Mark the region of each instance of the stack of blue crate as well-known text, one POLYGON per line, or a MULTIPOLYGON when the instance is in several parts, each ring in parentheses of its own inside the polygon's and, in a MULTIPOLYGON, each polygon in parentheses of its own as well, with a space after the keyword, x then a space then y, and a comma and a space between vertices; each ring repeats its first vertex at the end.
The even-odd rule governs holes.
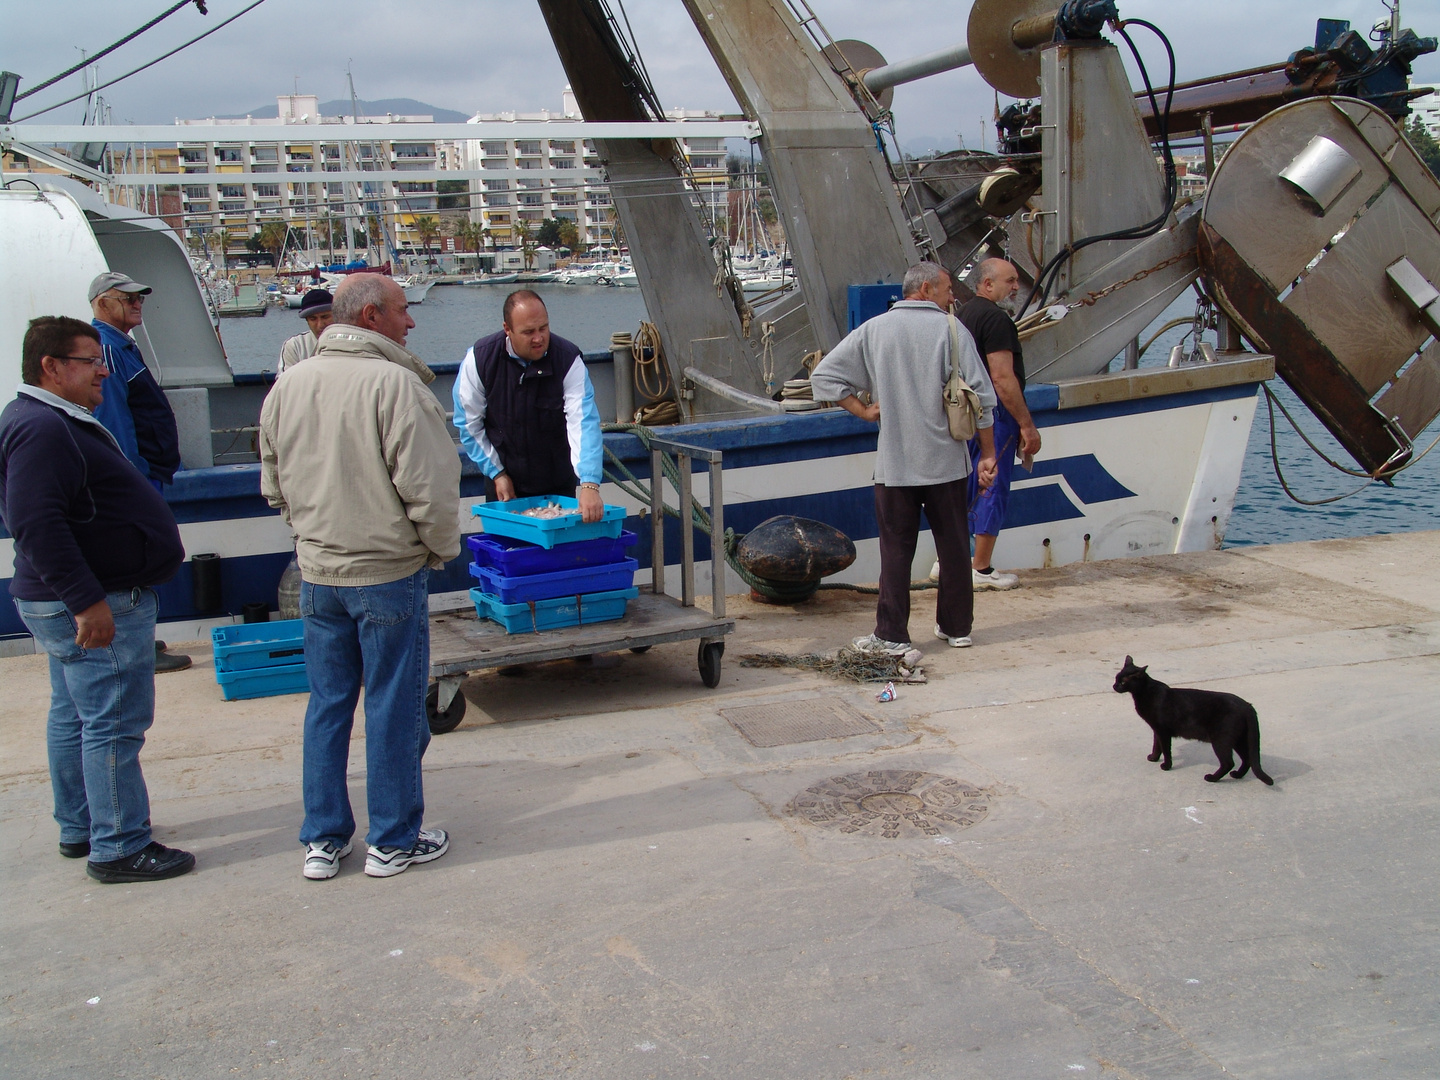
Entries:
POLYGON ((294 693, 308 693, 310 688, 305 663, 302 619, 220 626, 211 630, 216 678, 226 701, 294 693))
POLYGON ((623 618, 627 601, 639 595, 632 582, 639 563, 626 555, 626 549, 636 543, 636 534, 623 530, 624 508, 606 505, 602 521, 586 524, 580 520, 576 500, 553 496, 475 506, 474 513, 481 518, 487 533, 468 538, 474 558, 468 570, 480 583, 469 591, 479 616, 499 623, 510 633, 524 633, 623 618), (549 503, 575 509, 576 513, 553 518, 524 517, 522 511, 549 503))

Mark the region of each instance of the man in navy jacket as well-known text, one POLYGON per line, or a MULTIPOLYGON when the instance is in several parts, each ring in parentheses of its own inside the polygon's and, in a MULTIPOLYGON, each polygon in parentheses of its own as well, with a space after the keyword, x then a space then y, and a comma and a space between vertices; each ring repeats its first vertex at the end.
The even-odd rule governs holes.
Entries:
POLYGON ((194 866, 194 855, 154 842, 139 753, 154 715, 154 632, 157 604, 153 587, 172 578, 184 557, 178 528, 165 500, 124 455, 115 437, 94 416, 108 371, 98 331, 66 316, 33 319, 23 341, 22 387, 0 416, 0 514, 15 543, 14 574, 10 588, 22 620, 49 657, 52 688, 47 744, 61 854, 74 859, 88 856, 87 873, 103 883, 151 881, 183 874, 194 866))
MULTIPOLYGON (((141 325, 143 304, 153 289, 117 271, 99 274, 90 284, 88 294, 94 316, 92 324, 99 332, 109 377, 94 415, 116 439, 123 453, 158 490, 170 483, 181 465, 176 420, 167 398, 149 371, 131 332, 141 325)), ((183 670, 192 664, 189 656, 167 653, 162 642, 155 643, 155 671, 160 672, 183 670)))

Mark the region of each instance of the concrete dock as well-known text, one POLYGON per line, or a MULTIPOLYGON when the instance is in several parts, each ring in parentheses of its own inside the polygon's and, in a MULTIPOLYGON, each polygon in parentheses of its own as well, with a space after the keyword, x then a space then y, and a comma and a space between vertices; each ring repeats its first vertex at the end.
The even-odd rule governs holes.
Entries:
MULTIPOLYGON (((800 669, 742 667, 745 653, 827 651, 873 628, 873 597, 832 591, 793 609, 730 599, 737 622, 717 690, 700 685, 693 643, 469 678, 465 723, 433 741, 426 758, 427 822, 451 831, 449 854, 387 881, 364 877, 362 845, 330 882, 301 878, 301 696, 222 702, 206 645, 193 645, 194 669, 157 678, 158 714, 143 757, 158 840, 196 852, 197 871, 166 883, 102 887, 57 853, 43 738, 49 687, 44 657, 0 660, 0 816, 4 829, 0 1076, 23 1078, 757 1078, 1376 1078, 1440 1076, 1440 532, 1077 565, 1022 573, 1022 590, 978 595, 975 648, 955 651, 931 637, 933 593, 916 593, 911 629, 929 680, 880 705, 875 689, 800 669), (1151 732, 1110 684, 1127 652, 1166 683, 1238 692, 1258 707, 1271 789, 1252 778, 1205 783, 1215 758, 1206 744, 1177 744, 1172 772, 1146 761, 1151 732)), ((364 832, 363 731, 351 756, 351 795, 364 832)))

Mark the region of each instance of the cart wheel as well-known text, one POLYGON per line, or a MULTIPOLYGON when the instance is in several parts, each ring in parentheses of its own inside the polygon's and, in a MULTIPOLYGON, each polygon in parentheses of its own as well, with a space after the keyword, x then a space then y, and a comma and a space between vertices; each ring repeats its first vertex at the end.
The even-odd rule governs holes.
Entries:
POLYGON ((653 647, 649 645, 643 645, 645 646, 632 647, 629 651, 635 654, 643 654, 649 651, 653 647))
POLYGON ((426 698, 426 708, 429 728, 432 735, 448 733, 456 728, 464 717, 466 709, 466 699, 462 693, 457 692, 449 706, 443 713, 438 710, 439 683, 431 683, 427 691, 426 698))
POLYGON ((721 670, 721 661, 724 651, 724 641, 700 643, 698 654, 698 661, 700 674, 703 684, 708 688, 713 688, 717 686, 720 680, 721 670))

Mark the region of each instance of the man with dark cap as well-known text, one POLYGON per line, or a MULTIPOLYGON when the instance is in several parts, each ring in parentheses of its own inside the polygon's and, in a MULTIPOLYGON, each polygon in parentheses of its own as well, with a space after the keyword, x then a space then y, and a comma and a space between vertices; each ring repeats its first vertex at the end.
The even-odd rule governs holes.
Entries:
MULTIPOLYGON (((93 414, 115 438, 122 452, 159 492, 181 466, 177 425, 171 405, 148 368, 131 332, 142 323, 142 306, 153 289, 120 272, 108 271, 97 276, 89 285, 88 296, 93 313, 92 325, 99 331, 104 357, 110 375, 103 385, 103 399, 93 414)), ((192 666, 189 656, 166 653, 164 643, 156 642, 156 672, 179 671, 192 666)))
POLYGON ((281 348, 277 369, 277 376, 317 352, 319 336, 332 321, 333 296, 328 290, 316 288, 308 291, 302 299, 299 314, 306 322, 310 329, 286 340, 281 348))

